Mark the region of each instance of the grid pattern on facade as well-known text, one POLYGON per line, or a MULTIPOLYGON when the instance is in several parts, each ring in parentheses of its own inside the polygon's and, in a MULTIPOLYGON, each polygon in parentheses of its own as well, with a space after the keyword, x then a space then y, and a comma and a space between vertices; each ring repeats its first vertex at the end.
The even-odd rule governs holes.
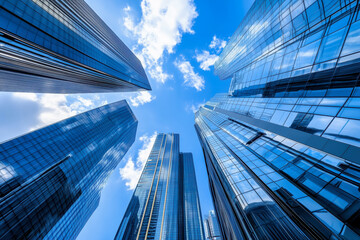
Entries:
MULTIPOLYGON (((247 238, 253 234, 261 236, 264 232, 253 230, 259 227, 259 222, 252 222, 259 209, 249 209, 249 202, 272 202, 306 235, 311 238, 325 238, 356 239, 360 237, 359 218, 359 209, 360 163, 357 157, 360 153, 360 140, 358 134, 360 128, 359 107, 359 88, 360 30, 359 1, 345 0, 302 0, 298 1, 284 0, 271 1, 265 0, 256 0, 246 16, 228 43, 215 66, 215 72, 223 79, 232 78, 228 93, 218 94, 196 113, 196 129, 203 148, 208 171, 211 191, 222 231, 227 238, 247 238)), ((267 233, 267 237, 274 238, 274 235, 267 233)), ((274 207, 266 206, 273 211, 274 207)))
POLYGON ((234 160, 225 162, 226 170, 220 170, 229 176, 226 180, 234 191, 247 192, 255 186, 260 190, 257 194, 241 195, 241 202, 245 207, 249 199, 259 201, 264 191, 270 191, 289 209, 293 209, 302 222, 320 232, 320 236, 328 238, 333 234, 346 238, 357 236, 358 228, 357 224, 358 218, 360 194, 358 189, 360 184, 359 171, 359 166, 342 159, 320 151, 275 134, 238 121, 229 120, 226 115, 203 108, 197 114, 197 123, 203 135, 211 134, 214 141, 205 140, 211 147, 216 143, 221 145, 211 152, 212 155, 229 156, 234 160), (248 172, 238 172, 244 167, 239 167, 239 162, 247 167, 255 177, 255 181, 250 181, 248 172))
POLYGON ((0 234, 4 239, 72 239, 76 237, 98 204, 101 190, 107 178, 117 165, 135 140, 137 121, 126 101, 119 101, 75 116, 0 144, 0 168, 1 173, 0 184, 0 207, 1 211, 0 234))
POLYGON ((0 5, 0 34, 1 70, 0 74, 7 77, 0 82, 0 89, 4 91, 21 91, 67 93, 86 92, 129 91, 135 91, 139 89, 150 89, 149 83, 140 61, 95 13, 83 0, 77 1, 69 1, 21 0, 17 1, 1 0, 0 5), (38 85, 30 84, 35 81, 38 85))
MULTIPOLYGON (((267 239, 265 238, 276 239, 280 239, 284 237, 287 239, 307 239, 304 234, 287 216, 280 208, 269 194, 261 188, 256 179, 250 172, 246 165, 238 160, 231 149, 228 149, 223 135, 217 135, 222 133, 218 127, 212 122, 213 125, 207 124, 210 120, 203 120, 202 115, 196 118, 196 125, 201 129, 202 133, 199 137, 203 140, 203 146, 206 144, 209 154, 211 154, 213 159, 212 164, 216 166, 215 170, 225 181, 221 183, 227 186, 227 193, 232 201, 230 204, 237 207, 244 215, 242 216, 245 226, 243 235, 252 238, 267 239), (238 186, 233 183, 239 182, 238 186)), ((238 236, 241 240, 243 236, 238 236)))
POLYGON ((221 235, 222 236, 219 224, 214 210, 210 210, 208 216, 204 219, 204 223, 205 235, 206 239, 215 240, 220 240, 222 239, 221 235))
POLYGON ((357 133, 360 129, 359 108, 359 55, 360 49, 359 40, 360 18, 358 1, 264 1, 260 0, 255 2, 247 17, 241 24, 222 54, 216 69, 222 77, 222 70, 227 72, 226 76, 232 76, 232 81, 229 93, 232 97, 221 94, 211 100, 221 108, 266 121, 307 132, 323 137, 359 147, 360 140, 357 133), (246 46, 246 50, 239 51, 240 46, 246 46))
POLYGON ((185 227, 184 239, 203 239, 204 235, 202 223, 201 213, 201 209, 199 199, 196 179, 195 170, 193 161, 193 157, 191 153, 181 153, 180 155, 183 165, 183 201, 184 201, 183 205, 184 209, 183 211, 185 215, 184 218, 184 229, 185 227))
POLYGON ((208 104, 214 103, 218 107, 222 109, 239 113, 243 115, 295 129, 313 134, 319 136, 355 146, 360 148, 360 139, 357 133, 360 129, 360 119, 359 114, 360 106, 359 104, 360 100, 358 91, 354 91, 352 95, 348 97, 305 97, 283 98, 231 97, 224 94, 219 94, 208 104))
POLYGON ((336 64, 342 65, 352 63, 359 49, 359 44, 357 43, 359 24, 357 1, 345 0, 304 0, 300 1, 282 0, 273 1, 267 0, 257 0, 254 4, 221 54, 220 59, 216 64, 216 72, 223 79, 234 76, 236 82, 232 86, 231 91, 245 87, 255 86, 260 83, 267 83, 293 76, 303 75, 312 71, 316 72, 335 67, 336 64), (338 62, 338 57, 345 57, 338 62))

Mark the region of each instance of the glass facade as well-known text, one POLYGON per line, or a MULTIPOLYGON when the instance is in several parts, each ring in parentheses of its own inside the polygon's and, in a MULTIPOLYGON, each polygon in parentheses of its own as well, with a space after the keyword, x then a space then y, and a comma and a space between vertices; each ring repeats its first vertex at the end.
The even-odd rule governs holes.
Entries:
POLYGON ((279 0, 256 0, 225 48, 215 66, 215 71, 221 79, 232 79, 228 93, 218 94, 195 114, 195 125, 204 153, 209 176, 210 186, 221 229, 227 239, 282 239, 286 235, 288 239, 360 239, 360 233, 360 116, 360 90, 359 85, 360 55, 360 6, 358 1, 332 0, 307 0, 301 1, 279 0))
POLYGON ((206 239, 213 240, 221 240, 222 238, 221 230, 214 210, 210 210, 212 211, 209 211, 209 215, 204 219, 204 226, 206 239))
POLYGON ((23 92, 70 93, 104 92, 123 91, 136 91, 140 89, 151 89, 143 67, 138 59, 83 0, 19 0, 15 1, 9 0, 0 0, 0 91, 23 92))
POLYGON ((0 233, 1 239, 75 239, 99 203, 101 189, 107 179, 135 140, 137 125, 137 121, 126 101, 120 101, 91 110, 6 142, 0 144, 0 233))
POLYGON ((166 239, 193 240, 204 239, 201 213, 196 180, 192 154, 179 152, 179 134, 158 134, 153 147, 143 171, 134 193, 114 239, 118 240, 145 239, 166 239))

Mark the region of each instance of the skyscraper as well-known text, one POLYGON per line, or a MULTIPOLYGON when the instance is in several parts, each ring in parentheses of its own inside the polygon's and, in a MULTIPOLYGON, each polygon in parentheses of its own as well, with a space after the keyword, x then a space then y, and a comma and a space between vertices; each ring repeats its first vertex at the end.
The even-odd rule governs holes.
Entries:
POLYGON ((9 0, 0 0, 0 91, 52 93, 80 93, 126 91, 136 91, 141 89, 150 90, 151 88, 143 68, 139 60, 83 0, 19 0, 15 1, 9 0))
POLYGON ((151 152, 131 200, 126 211, 115 237, 116 240, 147 239, 154 239, 191 240, 204 239, 201 213, 194 168, 192 154, 179 152, 179 134, 158 134, 151 152))
POLYGON ((209 211, 209 215, 204 219, 204 223, 205 235, 206 239, 213 240, 221 240, 221 230, 216 216, 214 210, 210 210, 212 211, 209 211))
POLYGON ((1 239, 75 239, 99 203, 100 192, 106 180, 135 140, 137 121, 126 101, 120 101, 91 110, 6 142, 0 145, 0 233, 1 239))
POLYGON ((217 95, 196 113, 196 129, 204 151, 213 199, 221 228, 227 239, 245 239, 250 237, 262 239, 278 239, 282 237, 306 239, 305 235, 313 239, 360 239, 360 160, 360 104, 359 78, 360 46, 360 7, 358 1, 319 0, 303 1, 276 1, 256 0, 221 54, 214 71, 223 79, 232 78, 229 92, 217 95))

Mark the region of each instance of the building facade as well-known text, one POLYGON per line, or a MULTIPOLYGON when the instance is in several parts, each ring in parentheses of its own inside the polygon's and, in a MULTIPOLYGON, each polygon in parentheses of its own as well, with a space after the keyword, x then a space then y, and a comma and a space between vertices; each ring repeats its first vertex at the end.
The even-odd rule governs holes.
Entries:
POLYGON ((327 0, 295 1, 276 1, 256 0, 221 54, 214 70, 221 79, 232 79, 228 93, 218 94, 196 113, 196 129, 204 151, 212 195, 222 231, 227 239, 278 239, 285 234, 292 240, 301 235, 301 239, 360 239, 360 134, 360 93, 359 89, 360 35, 360 7, 358 1, 327 0))
POLYGON ((179 134, 158 134, 153 147, 133 195, 115 237, 116 240, 147 239, 168 239, 191 240, 204 239, 201 213, 194 167, 192 153, 179 153, 179 134))
POLYGON ((116 35, 83 0, 0 0, 0 91, 22 92, 57 93, 80 93, 103 92, 150 90, 151 88, 143 68, 139 60, 116 35))
POLYGON ((75 116, 0 144, 0 233, 1 239, 75 239, 99 203, 100 192, 105 182, 135 140, 137 125, 137 121, 126 101, 119 101, 75 116))
POLYGON ((219 240, 223 239, 220 237, 222 236, 220 227, 214 210, 210 210, 208 215, 204 220, 204 225, 205 235, 206 239, 215 240, 219 240))

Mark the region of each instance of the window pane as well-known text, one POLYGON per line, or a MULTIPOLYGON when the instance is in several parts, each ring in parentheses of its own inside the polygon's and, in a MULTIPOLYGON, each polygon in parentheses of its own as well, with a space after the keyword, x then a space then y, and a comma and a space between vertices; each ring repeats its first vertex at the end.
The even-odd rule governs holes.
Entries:
POLYGON ((351 25, 351 27, 348 36, 346 39, 343 50, 341 55, 343 56, 346 55, 360 51, 360 21, 359 21, 351 25))
POLYGON ((344 28, 332 34, 327 36, 324 38, 320 48, 319 54, 316 63, 325 61, 330 60, 337 57, 339 54, 344 38, 344 36, 346 32, 346 28, 344 28))
POLYGON ((319 47, 320 41, 319 39, 318 41, 301 48, 299 51, 295 64, 295 69, 311 65, 314 63, 315 57, 319 47))

